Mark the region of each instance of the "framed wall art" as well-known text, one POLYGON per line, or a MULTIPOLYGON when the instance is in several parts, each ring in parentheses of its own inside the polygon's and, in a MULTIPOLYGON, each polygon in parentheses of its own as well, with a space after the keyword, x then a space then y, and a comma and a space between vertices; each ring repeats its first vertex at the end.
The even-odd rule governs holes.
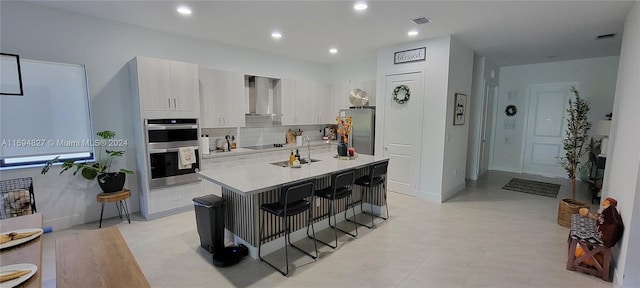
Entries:
POLYGON ((467 95, 459 93, 456 93, 455 95, 454 110, 454 114, 453 125, 463 125, 465 124, 466 112, 466 103, 467 95))

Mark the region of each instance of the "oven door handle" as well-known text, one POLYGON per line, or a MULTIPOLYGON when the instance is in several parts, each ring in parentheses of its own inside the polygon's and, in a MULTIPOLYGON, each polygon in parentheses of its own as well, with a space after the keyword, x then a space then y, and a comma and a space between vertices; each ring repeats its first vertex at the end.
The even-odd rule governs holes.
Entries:
MULTIPOLYGON (((174 152, 178 152, 179 150, 179 148, 168 148, 166 149, 149 149, 149 153, 151 154, 160 153, 174 152)), ((199 147, 197 146, 188 146, 190 147, 194 149, 194 150, 198 150, 199 147)))
POLYGON ((183 125, 173 125, 153 124, 147 124, 147 130, 170 130, 189 129, 196 129, 199 127, 196 125, 187 125, 189 124, 183 125))

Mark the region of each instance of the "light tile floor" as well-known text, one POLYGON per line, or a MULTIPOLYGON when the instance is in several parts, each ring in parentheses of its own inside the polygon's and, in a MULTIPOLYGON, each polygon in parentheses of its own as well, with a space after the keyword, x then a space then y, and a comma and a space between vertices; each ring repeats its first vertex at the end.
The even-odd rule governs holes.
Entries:
MULTIPOLYGON (((567 180, 501 172, 490 172, 478 181, 469 181, 465 190, 442 205, 395 193, 389 193, 391 219, 378 225, 375 230, 359 229, 360 235, 355 239, 340 235, 338 249, 333 250, 319 243, 320 258, 316 263, 291 248, 290 256, 293 260, 290 278, 285 278, 264 263, 246 258, 233 267, 219 268, 212 266, 211 255, 200 248, 193 212, 187 212, 147 222, 135 215, 130 225, 117 218, 106 220, 105 226, 118 225, 145 275, 153 287, 578 287, 612 287, 611 284, 593 276, 565 270, 568 229, 556 224, 558 200, 550 198, 499 189, 513 177, 563 184, 558 199, 566 198, 570 194, 567 180)), ((44 235, 43 287, 55 287, 55 239, 98 228, 96 222, 44 235)), ((579 200, 591 201, 585 186, 579 186, 579 200)), ((278 251, 268 256, 275 261, 283 260, 278 251)), ((317 236, 329 240, 332 235, 325 230, 317 236)), ((297 243, 304 247, 311 248, 311 242, 305 239, 297 243)), ((345 228, 351 227, 344 223, 340 223, 345 228)))

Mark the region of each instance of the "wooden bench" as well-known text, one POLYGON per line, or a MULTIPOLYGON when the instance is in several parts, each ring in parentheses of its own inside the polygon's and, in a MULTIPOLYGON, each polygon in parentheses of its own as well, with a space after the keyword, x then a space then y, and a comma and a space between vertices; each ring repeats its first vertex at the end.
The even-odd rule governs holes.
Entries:
POLYGON ((85 232, 74 236, 57 240, 55 252, 56 256, 56 287, 151 287, 130 251, 119 230, 115 225, 107 228, 85 232))
POLYGON ((574 214, 572 217, 570 235, 569 234, 568 258, 566 268, 567 270, 578 271, 596 276, 601 278, 605 281, 611 282, 610 264, 611 258, 611 252, 609 247, 605 247, 599 237, 595 219, 574 214), (576 258, 575 252, 578 245, 586 252, 581 257, 576 258), (600 261, 595 258, 597 253, 602 253, 603 257, 600 261), (590 266, 583 263, 587 260, 591 260, 594 266, 590 266))

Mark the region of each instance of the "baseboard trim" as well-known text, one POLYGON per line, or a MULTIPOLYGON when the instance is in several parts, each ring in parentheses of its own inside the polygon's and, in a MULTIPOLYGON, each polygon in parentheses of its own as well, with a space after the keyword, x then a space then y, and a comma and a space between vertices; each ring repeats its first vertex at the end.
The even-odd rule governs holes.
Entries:
POLYGON ((443 195, 441 199, 441 203, 445 202, 458 193, 462 191, 466 188, 466 181, 462 181, 464 182, 462 183, 450 190, 443 193, 443 195))
POLYGON ((145 216, 143 215, 146 220, 152 220, 169 216, 176 214, 193 210, 194 205, 186 205, 188 206, 184 206, 164 211, 153 213, 148 214, 145 216))

